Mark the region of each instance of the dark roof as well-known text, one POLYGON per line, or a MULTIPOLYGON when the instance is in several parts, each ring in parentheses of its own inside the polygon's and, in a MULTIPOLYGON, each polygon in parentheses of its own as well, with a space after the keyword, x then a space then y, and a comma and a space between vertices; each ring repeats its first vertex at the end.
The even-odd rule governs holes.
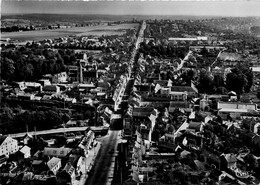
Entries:
POLYGON ((190 122, 189 125, 188 129, 189 127, 189 129, 200 130, 201 124, 203 123, 199 122, 190 122))
POLYGON ((0 145, 2 145, 2 144, 7 137, 5 136, 0 136, 0 145))
POLYGON ((149 107, 134 107, 133 110, 133 116, 140 117, 147 117, 151 115, 152 114, 154 114, 155 116, 156 113, 154 109, 155 108, 149 107))
POLYGON ((168 85, 168 80, 154 80, 154 83, 157 84, 158 84, 165 87, 166 86, 168 85))
POLYGON ((185 92, 183 91, 192 92, 196 92, 197 94, 197 91, 190 86, 172 86, 171 89, 171 91, 180 92, 185 92))
POLYGON ((57 90, 57 86, 52 85, 49 85, 45 86, 41 89, 44 91, 56 91, 57 90))

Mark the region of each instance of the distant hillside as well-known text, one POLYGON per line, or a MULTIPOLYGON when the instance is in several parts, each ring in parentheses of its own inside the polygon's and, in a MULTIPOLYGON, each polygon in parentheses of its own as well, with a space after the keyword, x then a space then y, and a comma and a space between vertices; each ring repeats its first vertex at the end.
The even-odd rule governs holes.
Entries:
POLYGON ((75 14, 19 14, 15 15, 7 14, 6 15, 2 15, 1 19, 3 20, 8 19, 20 19, 36 21, 41 21, 50 23, 53 22, 72 22, 77 23, 95 21, 127 21, 135 19, 140 20, 156 19, 160 20, 161 19, 169 19, 173 20, 175 19, 182 20, 193 19, 214 18, 211 16, 212 17, 206 16, 188 16, 190 15, 185 16, 181 16, 177 15, 178 16, 172 15, 101 15, 75 14))

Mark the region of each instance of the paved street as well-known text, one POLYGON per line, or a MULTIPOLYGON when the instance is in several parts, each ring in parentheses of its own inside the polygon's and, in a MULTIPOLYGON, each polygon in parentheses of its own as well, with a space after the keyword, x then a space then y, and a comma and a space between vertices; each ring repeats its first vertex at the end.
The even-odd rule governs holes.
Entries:
POLYGON ((81 169, 83 174, 82 175, 79 181, 76 180, 73 185, 84 185, 86 181, 86 180, 88 177, 87 171, 89 171, 94 164, 94 162, 97 156, 97 154, 101 147, 101 143, 99 142, 97 142, 97 145, 90 150, 89 149, 88 157, 84 160, 82 165, 82 169, 81 169))
MULTIPOLYGON (((114 175, 115 159, 117 148, 118 143, 121 139, 121 131, 113 130, 109 130, 109 135, 103 138, 102 145, 100 152, 95 161, 95 163, 93 167, 93 175, 87 180, 86 185, 110 185, 112 180, 113 180, 114 175)), ((139 47, 140 42, 144 41, 143 40, 143 33, 146 27, 146 23, 144 22, 143 21, 136 43, 135 48, 132 54, 132 59, 130 60, 134 61, 135 56, 139 47)), ((127 97, 128 97, 131 89, 131 85, 133 84, 133 79, 132 81, 131 79, 129 84, 129 79, 125 87, 127 91, 126 92, 124 88, 123 94, 127 97)), ((122 119, 118 119, 118 120, 113 122, 114 126, 111 123, 110 128, 118 129, 116 128, 123 123, 118 123, 118 122, 122 122, 122 119)), ((124 111, 121 110, 119 114, 120 114, 124 111)), ((120 106, 122 98, 119 102, 120 106)))
POLYGON ((117 143, 120 138, 120 131, 113 131, 109 130, 109 135, 103 138, 102 145, 98 155, 95 161, 95 163, 93 167, 93 175, 89 177, 88 182, 87 180, 86 185, 100 185, 111 184, 108 182, 110 177, 113 177, 114 165, 114 160, 117 148, 117 143))

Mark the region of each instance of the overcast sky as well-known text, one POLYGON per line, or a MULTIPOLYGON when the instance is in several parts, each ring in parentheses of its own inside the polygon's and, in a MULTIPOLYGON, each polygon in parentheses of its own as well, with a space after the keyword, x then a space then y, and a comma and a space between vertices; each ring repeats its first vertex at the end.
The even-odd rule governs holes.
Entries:
POLYGON ((151 2, 150 0, 138 1, 133 1, 129 0, 125 1, 121 0, 113 1, 82 1, 72 1, 68 2, 64 1, 35 1, 29 0, 25 1, 23 0, 17 1, 3 0, 2 3, 1 10, 2 14, 38 13, 71 14, 112 14, 119 15, 123 14, 132 15, 195 15, 240 16, 260 16, 260 0, 236 0, 232 1, 228 0, 216 1, 185 1, 181 0, 177 1, 170 0, 166 1, 164 0, 151 2))

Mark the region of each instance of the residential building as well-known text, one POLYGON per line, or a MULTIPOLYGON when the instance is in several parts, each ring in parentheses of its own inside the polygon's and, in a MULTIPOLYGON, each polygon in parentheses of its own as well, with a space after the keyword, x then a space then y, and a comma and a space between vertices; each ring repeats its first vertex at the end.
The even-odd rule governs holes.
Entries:
POLYGON ((219 112, 220 115, 226 117, 224 116, 230 115, 232 117, 238 117, 243 113, 253 112, 257 111, 257 104, 252 103, 234 102, 218 102, 217 104, 217 108, 219 112))
POLYGON ((25 146, 22 147, 19 151, 23 156, 25 158, 29 158, 31 155, 31 148, 25 145, 25 146))
POLYGON ((68 66, 68 77, 70 82, 79 82, 79 70, 78 66, 75 66, 72 65, 68 66))
POLYGON ((68 78, 68 76, 66 72, 63 72, 56 74, 52 76, 52 83, 66 83, 68 78))
POLYGON ((46 85, 48 86, 44 86, 42 89, 42 92, 45 94, 50 94, 48 95, 55 94, 56 94, 60 92, 60 87, 55 85, 46 85))
POLYGON ((56 175, 58 171, 61 167, 61 159, 56 157, 52 157, 47 163, 47 165, 50 171, 51 171, 55 174, 53 175, 56 175))
POLYGON ((45 147, 44 150, 44 155, 47 156, 53 156, 57 157, 62 158, 66 157, 71 151, 73 149, 67 148, 57 148, 45 147))
POLYGON ((69 183, 74 184, 75 178, 76 177, 75 174, 75 169, 69 161, 64 168, 63 169, 63 170, 57 173, 57 183, 60 184, 64 184, 69 183))
POLYGON ((198 95, 198 91, 194 84, 192 83, 191 82, 191 86, 172 86, 171 89, 170 93, 172 93, 174 95, 175 92, 180 92, 185 93, 185 92, 187 93, 187 97, 188 99, 192 98, 196 98, 198 95))
POLYGON ((133 123, 137 124, 135 126, 137 129, 142 135, 145 140, 151 141, 151 136, 153 129, 155 125, 156 117, 157 119, 158 114, 157 110, 151 107, 135 107, 134 106, 132 116, 133 114, 133 123))
POLYGON ((18 151, 19 149, 18 145, 18 141, 17 140, 12 138, 8 136, 4 136, 0 135, 0 156, 5 155, 9 156, 9 155, 14 153, 18 151))

